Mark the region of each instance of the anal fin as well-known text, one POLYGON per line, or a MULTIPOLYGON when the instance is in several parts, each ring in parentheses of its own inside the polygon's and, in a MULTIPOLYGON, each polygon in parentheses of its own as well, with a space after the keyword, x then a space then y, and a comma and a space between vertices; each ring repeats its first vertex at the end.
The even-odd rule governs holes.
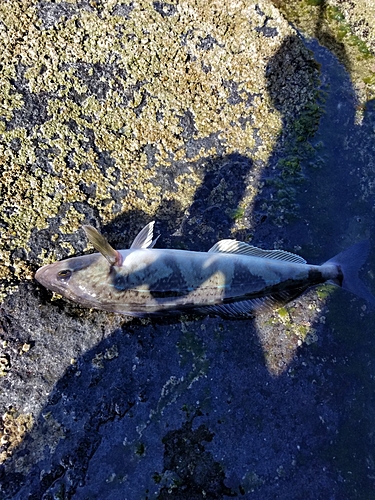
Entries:
POLYGON ((239 301, 200 307, 194 310, 200 313, 216 315, 224 318, 239 319, 243 318, 244 319, 254 317, 257 312, 275 309, 283 306, 303 293, 308 287, 306 286, 297 289, 286 291, 277 292, 273 294, 262 297, 256 297, 251 299, 247 299, 239 301))

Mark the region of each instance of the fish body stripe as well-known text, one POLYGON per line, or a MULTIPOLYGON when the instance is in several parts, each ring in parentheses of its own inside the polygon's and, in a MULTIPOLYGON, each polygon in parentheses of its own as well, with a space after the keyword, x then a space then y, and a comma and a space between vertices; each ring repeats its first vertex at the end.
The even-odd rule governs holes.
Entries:
POLYGON ((208 252, 153 248, 157 239, 153 239, 153 221, 138 234, 129 250, 115 250, 93 226, 84 226, 87 237, 99 253, 69 259, 44 266, 37 271, 36 279, 47 288, 85 306, 136 316, 165 313, 179 313, 183 311, 195 311, 206 314, 217 314, 232 317, 246 317, 258 308, 285 304, 311 286, 329 281, 357 294, 375 306, 375 299, 358 277, 358 271, 368 255, 369 242, 360 242, 338 254, 322 265, 310 265, 300 256, 281 250, 265 250, 234 240, 222 240, 214 245, 208 252))

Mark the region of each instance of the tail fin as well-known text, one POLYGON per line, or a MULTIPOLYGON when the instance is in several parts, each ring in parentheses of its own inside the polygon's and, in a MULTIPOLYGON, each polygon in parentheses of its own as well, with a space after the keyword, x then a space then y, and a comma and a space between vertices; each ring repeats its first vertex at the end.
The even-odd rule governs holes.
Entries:
MULTIPOLYGON (((343 276, 341 286, 345 289, 364 299, 373 307, 375 307, 375 298, 367 288, 360 278, 358 277, 358 273, 368 256, 370 249, 370 244, 367 240, 355 244, 327 261, 325 264, 336 264, 341 270, 343 276)), ((335 284, 339 284, 337 281, 335 284)))

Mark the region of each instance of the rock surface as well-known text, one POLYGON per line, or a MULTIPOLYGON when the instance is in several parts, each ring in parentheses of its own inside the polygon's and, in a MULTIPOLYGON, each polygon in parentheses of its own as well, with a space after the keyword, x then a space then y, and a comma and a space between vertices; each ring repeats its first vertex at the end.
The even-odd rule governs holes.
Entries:
MULTIPOLYGON (((191 2, 49 1, 20 0, 0 5, 2 117, 0 121, 0 265, 1 293, 0 318, 1 498, 197 499, 202 498, 367 498, 374 489, 373 435, 375 430, 373 313, 358 299, 327 287, 311 291, 283 309, 241 321, 186 317, 175 320, 137 320, 80 308, 48 293, 34 282, 33 275, 38 266, 88 250, 81 224, 86 223, 101 227, 113 246, 126 249, 145 222, 155 219, 159 246, 206 250, 220 238, 234 237, 267 248, 283 248, 320 263, 356 240, 374 235, 374 103, 361 100, 362 120, 359 124, 357 95, 342 62, 314 41, 301 38, 273 3, 266 1, 191 2)), ((374 253, 367 264, 367 280, 374 291, 374 253)), ((361 86, 362 97, 374 87, 370 79, 361 86)))

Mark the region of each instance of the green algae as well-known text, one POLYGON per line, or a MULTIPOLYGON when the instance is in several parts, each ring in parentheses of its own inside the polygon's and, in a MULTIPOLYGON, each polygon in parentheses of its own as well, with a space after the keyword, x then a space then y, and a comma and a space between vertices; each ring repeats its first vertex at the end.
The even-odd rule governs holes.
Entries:
POLYGON ((144 444, 145 443, 140 442, 136 445, 135 454, 139 456, 139 457, 143 457, 144 456, 146 452, 146 448, 144 444))
POLYGON ((283 319, 285 319, 289 317, 289 313, 287 309, 284 307, 280 308, 279 307, 278 312, 279 316, 283 319))
POLYGON ((348 39, 344 40, 350 45, 354 46, 362 56, 361 59, 373 57, 372 53, 365 42, 358 37, 357 35, 353 34, 352 29, 350 25, 346 20, 345 16, 337 6, 327 6, 325 11, 326 13, 326 19, 329 21, 334 21, 338 24, 332 24, 333 28, 338 40, 341 41, 346 37, 348 39))
POLYGON ((325 284, 325 285, 317 287, 316 289, 316 293, 319 299, 323 301, 324 300, 325 300, 332 295, 337 288, 333 285, 325 284))
POLYGON ((325 100, 323 94, 318 88, 319 81, 312 76, 312 84, 316 86, 313 95, 313 99, 304 106, 298 118, 293 121, 290 127, 287 126, 280 136, 279 140, 283 145, 276 167, 277 175, 267 179, 265 183, 276 190, 276 196, 273 200, 272 206, 265 205, 264 208, 274 219, 277 225, 281 226, 295 217, 298 209, 296 202, 297 191, 295 187, 304 182, 305 176, 303 169, 303 165, 314 159, 319 151, 319 145, 314 147, 310 141, 318 129, 321 117, 324 113, 325 100))
POLYGON ((306 4, 312 6, 318 6, 323 5, 326 0, 306 0, 306 4))
POLYGON ((239 207, 230 212, 231 218, 235 221, 241 220, 245 213, 245 209, 241 207, 239 207))
POLYGON ((371 85, 375 85, 375 73, 373 73, 368 76, 363 78, 364 83, 371 85))
POLYGON ((196 337, 196 335, 188 331, 183 335, 177 345, 177 348, 179 353, 181 366, 183 367, 191 363, 192 359, 194 360, 194 364, 198 363, 200 364, 205 361, 205 349, 203 344, 201 340, 196 337))

